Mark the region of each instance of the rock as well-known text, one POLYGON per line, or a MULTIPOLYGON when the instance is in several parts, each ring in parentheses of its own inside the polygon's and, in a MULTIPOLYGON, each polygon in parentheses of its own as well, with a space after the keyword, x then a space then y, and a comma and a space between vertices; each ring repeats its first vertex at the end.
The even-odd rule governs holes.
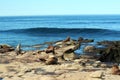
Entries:
POLYGON ((58 62, 58 59, 53 55, 49 55, 49 56, 45 63, 48 65, 55 64, 59 63, 58 62))
POLYGON ((91 64, 94 62, 89 59, 79 59, 77 63, 78 63, 82 66, 87 66, 85 65, 91 64))
POLYGON ((67 72, 66 70, 59 70, 55 71, 55 74, 60 75, 67 72))
POLYGON ((70 58, 72 60, 76 58, 76 54, 75 56, 74 52, 77 48, 76 49, 76 45, 71 45, 67 46, 60 48, 56 50, 55 51, 55 55, 58 57, 60 57, 66 60, 68 59, 66 58, 70 58))
POLYGON ((86 80, 102 80, 104 79, 94 78, 90 78, 88 79, 86 80))
POLYGON ((82 42, 84 40, 83 37, 79 37, 78 40, 78 42, 82 42))
POLYGON ((94 67, 99 67, 100 65, 95 63, 91 65, 94 67))
POLYGON ((65 60, 72 60, 76 58, 76 54, 75 56, 74 51, 78 49, 80 47, 80 43, 79 43, 75 40, 70 39, 70 37, 67 38, 67 39, 62 42, 58 41, 60 42, 56 42, 56 46, 59 46, 60 47, 55 48, 54 52, 55 50, 55 56, 59 57, 60 59, 61 61, 61 59, 65 60), (58 45, 63 45, 61 46, 58 45), (68 59, 68 58, 69 58, 70 59, 68 59))
POLYGON ((13 80, 11 78, 7 77, 5 77, 4 80, 13 80))
POLYGON ((99 58, 100 61, 105 62, 115 62, 119 63, 120 61, 120 54, 119 56, 120 52, 120 47, 116 47, 112 46, 113 47, 110 46, 105 49, 100 51, 100 55, 101 54, 99 58))
POLYGON ((120 61, 120 54, 119 56, 120 52, 120 41, 100 41, 102 42, 98 42, 98 44, 104 46, 104 48, 102 49, 97 49, 100 55, 99 60, 103 62, 115 62, 119 63, 120 61))
POLYGON ((111 46, 115 46, 113 45, 117 46, 120 46, 120 41, 110 41, 104 40, 106 41, 97 42, 98 45, 111 46))
POLYGON ((62 48, 64 54, 65 53, 69 53, 74 51, 75 46, 73 45, 69 46, 67 46, 62 48))
POLYGON ((103 63, 99 66, 103 68, 107 68, 109 66, 107 64, 103 63))
POLYGON ((9 52, 14 50, 14 48, 9 45, 5 44, 1 45, 0 46, 0 53, 2 53, 9 52))
POLYGON ((43 77, 40 75, 28 75, 23 77, 25 78, 22 80, 42 80, 39 78, 43 77))
POLYGON ((24 80, 22 78, 18 77, 14 77, 10 78, 6 77, 2 80, 24 80))
POLYGON ((93 67, 100 67, 101 63, 101 61, 95 61, 93 65, 92 63, 93 67))
POLYGON ((64 53, 63 57, 65 61, 66 60, 69 61, 69 60, 73 60, 77 58, 77 55, 76 54, 72 52, 73 53, 64 53))
POLYGON ((76 59, 75 58, 74 63, 79 64, 81 61, 81 59, 76 59))
POLYGON ((83 43, 95 42, 94 41, 93 39, 84 39, 83 37, 79 37, 78 40, 78 42, 83 43))
POLYGON ((50 76, 43 76, 39 79, 42 80, 56 80, 54 77, 50 76))
POLYGON ((97 49, 93 46, 87 46, 84 48, 84 52, 87 53, 95 53, 95 49, 97 49))
POLYGON ((96 58, 92 55, 81 54, 80 57, 80 58, 85 59, 94 59, 96 58))
POLYGON ((59 68, 60 70, 67 69, 73 66, 72 64, 61 64, 59 68))
POLYGON ((103 74, 103 72, 101 71, 94 71, 96 72, 92 72, 90 75, 90 77, 95 78, 102 78, 103 74))
POLYGON ((44 62, 48 59, 49 55, 44 52, 40 52, 42 53, 39 55, 39 60, 44 62))
POLYGON ((42 75, 43 75, 47 74, 44 69, 38 68, 36 69, 35 70, 35 74, 42 75))
POLYGON ((92 39, 85 39, 81 42, 84 43, 94 42, 94 40, 92 39))
POLYGON ((57 70, 58 66, 56 65, 51 65, 47 66, 44 68, 46 72, 47 72, 50 73, 48 72, 53 73, 57 70))

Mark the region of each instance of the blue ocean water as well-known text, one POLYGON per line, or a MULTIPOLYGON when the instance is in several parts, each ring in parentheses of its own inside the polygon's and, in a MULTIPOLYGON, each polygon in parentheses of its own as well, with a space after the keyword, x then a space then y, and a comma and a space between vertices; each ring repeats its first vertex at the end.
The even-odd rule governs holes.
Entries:
POLYGON ((19 43, 20 43, 24 46, 34 45, 37 44, 41 44, 45 42, 60 40, 62 40, 66 38, 68 36, 72 37, 74 39, 78 39, 78 37, 81 37, 93 39, 96 41, 109 40, 120 40, 120 15, 79 15, 81 16, 78 15, 74 16, 16 16, 0 17, 0 44, 8 44, 14 46, 15 46, 19 43))

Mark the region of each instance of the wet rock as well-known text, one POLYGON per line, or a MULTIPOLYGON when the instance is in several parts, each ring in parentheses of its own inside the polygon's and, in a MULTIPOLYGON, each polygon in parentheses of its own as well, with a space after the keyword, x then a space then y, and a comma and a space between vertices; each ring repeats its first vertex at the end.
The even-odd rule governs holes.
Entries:
POLYGON ((93 39, 84 39, 83 37, 79 37, 78 40, 78 42, 85 43, 95 42, 94 41, 93 39))
POLYGON ((78 40, 78 42, 81 42, 85 39, 83 37, 79 37, 78 40))
POLYGON ((106 41, 97 42, 98 45, 111 46, 120 46, 120 41, 110 41, 104 40, 106 41))
POLYGON ((103 62, 114 62, 112 63, 116 62, 119 63, 120 61, 120 41, 100 41, 102 42, 98 42, 98 44, 104 46, 103 48, 99 49, 97 49, 99 54, 100 54, 99 60, 103 62))
POLYGON ((14 50, 14 48, 9 45, 5 44, 1 45, 0 46, 0 53, 2 53, 9 52, 14 50))
POLYGON ((109 47, 105 49, 100 51, 101 56, 100 56, 99 60, 105 62, 118 62, 119 64, 120 60, 120 47, 109 47))
POLYGON ((87 43, 94 42, 94 40, 92 39, 85 39, 81 42, 83 43, 87 43))

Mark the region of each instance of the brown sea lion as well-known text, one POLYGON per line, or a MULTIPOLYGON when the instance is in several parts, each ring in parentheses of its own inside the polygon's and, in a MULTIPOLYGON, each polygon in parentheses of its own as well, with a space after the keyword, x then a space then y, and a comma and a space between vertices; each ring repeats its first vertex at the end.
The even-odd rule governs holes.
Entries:
POLYGON ((67 42, 71 40, 72 39, 68 36, 64 41, 63 39, 63 42, 67 42))
POLYGON ((111 73, 114 75, 120 75, 120 71, 118 65, 113 65, 112 68, 111 73))
POLYGON ((53 55, 49 55, 49 57, 46 61, 46 65, 57 64, 58 63, 58 59, 53 55))
POLYGON ((48 47, 45 52, 47 53, 51 53, 51 51, 54 55, 54 46, 48 46, 48 47))

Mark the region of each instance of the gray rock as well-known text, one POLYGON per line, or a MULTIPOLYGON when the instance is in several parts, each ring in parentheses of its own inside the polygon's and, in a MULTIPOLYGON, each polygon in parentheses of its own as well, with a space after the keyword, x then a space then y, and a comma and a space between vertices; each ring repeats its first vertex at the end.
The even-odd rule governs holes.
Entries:
POLYGON ((103 72, 101 71, 94 71, 96 72, 92 72, 90 75, 90 77, 95 78, 102 78, 103 74, 103 72))

